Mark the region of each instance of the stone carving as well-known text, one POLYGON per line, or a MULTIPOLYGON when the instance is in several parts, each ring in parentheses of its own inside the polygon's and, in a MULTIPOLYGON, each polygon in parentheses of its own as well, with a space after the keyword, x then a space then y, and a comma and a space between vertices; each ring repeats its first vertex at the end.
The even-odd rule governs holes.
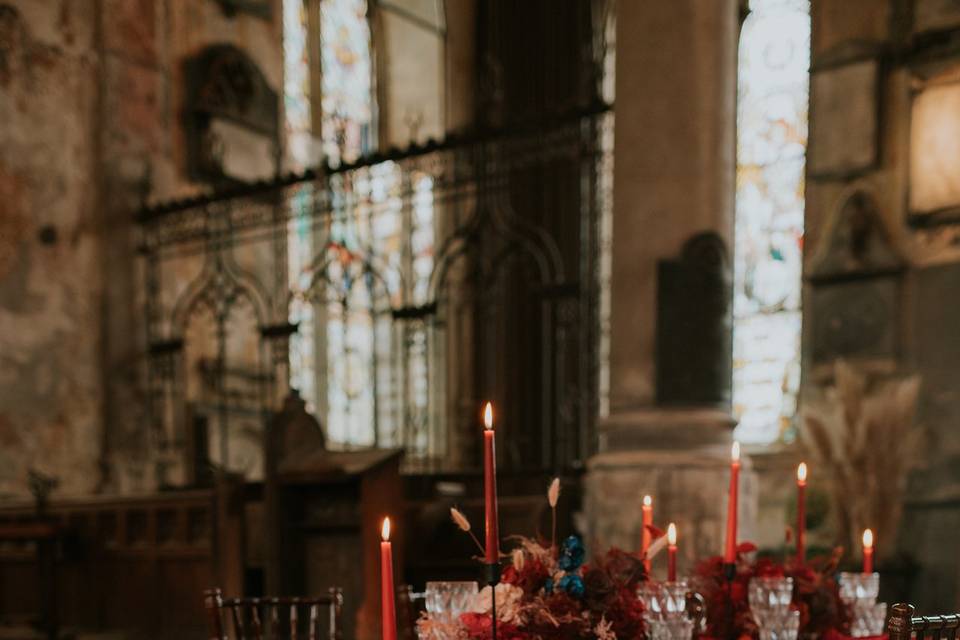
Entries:
POLYGON ((658 266, 658 305, 656 337, 657 375, 657 402, 661 405, 710 406, 728 407, 731 400, 732 370, 732 302, 731 269, 728 251, 722 238, 711 232, 695 235, 686 242, 679 259, 661 260, 658 266))
POLYGON ((895 326, 895 313, 899 292, 898 279, 887 277, 828 284, 815 288, 812 293, 812 306, 815 311, 811 316, 813 323, 812 332, 814 361, 818 363, 831 361, 838 357, 883 358, 895 356, 897 345, 895 326))
POLYGON ((276 168, 276 150, 279 144, 279 113, 277 93, 269 87, 261 71, 243 51, 231 45, 215 45, 207 48, 186 63, 187 107, 185 112, 188 146, 188 165, 192 178, 208 182, 232 182, 271 177, 276 168))
POLYGON ((280 412, 276 416, 271 426, 268 447, 268 465, 278 470, 286 462, 292 462, 326 449, 326 441, 324 432, 318 420, 306 410, 306 405, 296 389, 291 389, 280 412))
POLYGON ((810 279, 816 282, 849 278, 853 276, 895 272, 903 268, 904 262, 899 252, 892 242, 882 220, 878 205, 872 195, 863 190, 856 190, 843 201, 826 236, 822 241, 823 248, 814 259, 810 279))
POLYGON ((876 200, 864 190, 855 190, 840 206, 826 236, 822 241, 822 249, 814 259, 809 280, 813 286, 811 293, 812 319, 812 353, 815 362, 826 362, 838 357, 859 357, 882 358, 893 357, 897 350, 896 311, 900 288, 900 275, 904 268, 904 261, 885 228, 876 200))

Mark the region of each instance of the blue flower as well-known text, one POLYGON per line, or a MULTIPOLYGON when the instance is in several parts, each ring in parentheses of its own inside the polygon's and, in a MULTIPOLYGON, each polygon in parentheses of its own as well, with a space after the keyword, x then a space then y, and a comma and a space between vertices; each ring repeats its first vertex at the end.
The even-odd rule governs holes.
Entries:
POLYGON ((552 578, 548 578, 544 585, 545 592, 548 594, 552 594, 554 587, 554 582, 552 578))
POLYGON ((573 597, 581 597, 584 593, 584 585, 580 576, 575 574, 566 574, 560 579, 558 587, 573 597))
POLYGON ((583 562, 585 554, 585 550, 582 542, 577 536, 569 536, 562 544, 560 550, 560 556, 558 560, 558 564, 559 568, 567 572, 575 571, 583 562))

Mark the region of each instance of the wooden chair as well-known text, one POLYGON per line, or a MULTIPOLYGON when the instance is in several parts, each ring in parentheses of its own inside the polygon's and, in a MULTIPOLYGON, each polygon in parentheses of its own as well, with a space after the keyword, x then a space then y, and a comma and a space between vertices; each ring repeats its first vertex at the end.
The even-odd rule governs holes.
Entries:
POLYGON ((416 593, 411 585, 401 585, 396 589, 398 633, 399 640, 418 640, 418 635, 416 629, 416 623, 421 613, 425 608, 425 593, 416 593))
POLYGON ((888 615, 886 624, 889 640, 910 640, 914 638, 921 640, 928 638, 939 640, 943 639, 956 640, 960 631, 960 614, 955 614, 928 616, 914 616, 915 609, 911 604, 899 603, 892 606, 888 615))
POLYGON ((343 640, 341 619, 343 599, 340 588, 331 588, 326 596, 309 597, 223 598, 220 588, 204 591, 204 597, 208 618, 210 640, 277 640, 283 639, 296 640, 302 639, 315 640, 343 640), (227 632, 231 626, 234 632, 231 637, 227 632), (321 632, 326 625, 326 634, 321 632))

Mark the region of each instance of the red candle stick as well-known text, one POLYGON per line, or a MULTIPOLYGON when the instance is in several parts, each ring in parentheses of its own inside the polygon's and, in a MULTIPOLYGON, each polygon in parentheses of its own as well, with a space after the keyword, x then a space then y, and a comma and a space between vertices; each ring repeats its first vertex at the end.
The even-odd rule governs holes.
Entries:
POLYGON ((677 529, 675 523, 670 523, 667 531, 668 541, 668 582, 675 582, 677 578, 676 563, 677 565, 677 529))
POLYGON ((493 414, 492 405, 488 402, 484 409, 484 479, 485 501, 485 518, 486 532, 485 559, 488 564, 493 564, 499 562, 499 543, 496 474, 495 449, 495 435, 493 427, 493 414))
POLYGON ((862 539, 863 543, 863 573, 869 574, 874 572, 874 543, 872 530, 868 528, 864 531, 862 539))
POLYGON ((650 574, 651 562, 646 556, 652 541, 652 536, 650 528, 653 523, 652 497, 648 495, 643 496, 642 511, 641 555, 648 576, 650 574))
POLYGON ((726 542, 724 560, 725 564, 734 564, 736 560, 737 534, 738 502, 738 495, 740 460, 740 443, 735 441, 732 446, 731 453, 731 470, 728 503, 726 542))
POLYGON ((382 620, 382 640, 397 640, 393 569, 392 545, 389 540, 390 532, 390 520, 388 516, 383 520, 382 531, 382 539, 380 547, 381 555, 381 584, 382 606, 381 612, 382 620))
POLYGON ((796 536, 796 560, 799 565, 805 563, 805 514, 806 510, 805 499, 807 479, 807 466, 805 462, 801 462, 798 466, 797 471, 797 513, 796 536))

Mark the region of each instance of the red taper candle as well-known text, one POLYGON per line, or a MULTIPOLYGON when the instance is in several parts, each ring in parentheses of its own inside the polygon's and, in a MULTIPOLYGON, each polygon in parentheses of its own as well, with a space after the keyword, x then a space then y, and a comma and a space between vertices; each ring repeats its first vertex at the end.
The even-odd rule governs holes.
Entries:
POLYGON ((740 462, 740 444, 736 440, 731 447, 731 466, 730 483, 728 497, 728 506, 726 540, 724 559, 725 564, 734 564, 736 560, 737 536, 738 497, 740 462))
POLYGON ((642 511, 641 556, 648 576, 649 576, 651 567, 651 562, 646 556, 652 541, 652 536, 650 528, 653 523, 653 517, 652 498, 648 495, 644 495, 642 503, 642 511))
POLYGON ((387 516, 383 521, 382 530, 382 539, 380 547, 381 557, 381 594, 382 598, 381 610, 382 640, 397 640, 397 633, 394 588, 392 547, 390 540, 390 520, 387 516))
POLYGON ((863 533, 862 539, 863 543, 863 574, 869 574, 874 572, 874 542, 872 529, 867 528, 863 533))
POLYGON ((499 549, 498 518, 495 449, 495 433, 493 427, 493 413, 492 406, 489 402, 485 405, 483 418, 484 422, 484 479, 486 542, 485 549, 485 561, 489 564, 498 563, 500 554, 499 549))
POLYGON ((677 529, 675 523, 670 523, 668 529, 667 535, 668 539, 668 582, 676 582, 677 576, 676 566, 677 562, 677 529))
POLYGON ((807 479, 807 466, 805 462, 801 462, 798 466, 797 471, 797 512, 796 535, 796 562, 801 565, 805 563, 805 523, 806 517, 805 498, 807 479))

